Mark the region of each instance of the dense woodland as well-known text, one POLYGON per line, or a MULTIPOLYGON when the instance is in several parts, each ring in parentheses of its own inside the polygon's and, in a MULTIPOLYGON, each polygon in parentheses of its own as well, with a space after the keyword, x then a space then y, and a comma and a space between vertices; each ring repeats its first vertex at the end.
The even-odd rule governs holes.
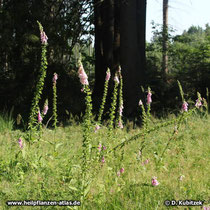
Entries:
POLYGON ((163 78, 162 65, 162 25, 154 25, 154 32, 152 40, 146 44, 145 37, 146 11, 146 0, 142 1, 134 0, 127 1, 113 0, 102 1, 96 0, 84 1, 70 0, 72 1, 58 0, 43 1, 37 0, 0 0, 0 107, 0 111, 9 111, 13 109, 14 116, 20 113, 27 120, 40 66, 40 59, 41 49, 37 19, 41 22, 48 37, 48 63, 47 76, 41 103, 43 105, 46 98, 52 98, 52 78, 55 71, 58 75, 58 111, 59 121, 68 119, 70 114, 80 115, 85 105, 77 73, 77 61, 81 54, 83 64, 88 76, 93 92, 94 105, 97 109, 102 97, 105 72, 109 66, 113 77, 119 65, 121 65, 124 84, 125 117, 135 117, 138 113, 138 101, 143 95, 143 88, 151 87, 154 99, 153 110, 157 115, 174 110, 181 107, 177 79, 183 86, 186 98, 195 100, 198 90, 203 97, 207 97, 210 86, 210 27, 208 23, 204 29, 198 26, 192 26, 180 35, 174 36, 171 27, 167 36, 168 48, 168 70, 167 79, 163 78))

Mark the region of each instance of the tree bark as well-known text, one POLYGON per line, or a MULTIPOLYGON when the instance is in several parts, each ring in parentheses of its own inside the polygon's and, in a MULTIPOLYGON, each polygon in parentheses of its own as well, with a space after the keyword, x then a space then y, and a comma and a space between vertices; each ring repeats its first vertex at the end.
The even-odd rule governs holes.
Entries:
POLYGON ((111 71, 112 76, 116 68, 117 64, 119 65, 119 28, 118 24, 119 20, 116 19, 116 8, 116 2, 113 0, 99 1, 101 0, 95 0, 94 3, 95 25, 95 85, 93 94, 95 99, 95 104, 97 108, 100 102, 99 102, 102 96, 103 92, 105 77, 107 69, 108 67, 111 71))
POLYGON ((144 84, 145 79, 144 75, 145 69, 145 34, 146 12, 146 0, 109 0, 103 1, 95 0, 94 4, 95 14, 95 56, 96 60, 95 67, 95 80, 94 95, 101 97, 103 93, 105 74, 108 66, 110 68, 113 76, 119 65, 121 65, 124 84, 124 97, 125 113, 128 117, 136 115, 141 90, 140 86, 144 84))
POLYGON ((164 77, 166 78, 166 77, 168 73, 168 52, 167 54, 168 48, 168 0, 163 0, 163 35, 162 52, 162 65, 164 77))
POLYGON ((120 28, 121 40, 120 53, 121 59, 122 73, 124 81, 124 91, 125 107, 126 107, 125 111, 127 116, 135 116, 138 106, 138 102, 141 96, 141 90, 140 86, 144 85, 145 77, 144 75, 145 71, 145 33, 146 11, 146 0, 130 0, 121 4, 121 21, 120 28))

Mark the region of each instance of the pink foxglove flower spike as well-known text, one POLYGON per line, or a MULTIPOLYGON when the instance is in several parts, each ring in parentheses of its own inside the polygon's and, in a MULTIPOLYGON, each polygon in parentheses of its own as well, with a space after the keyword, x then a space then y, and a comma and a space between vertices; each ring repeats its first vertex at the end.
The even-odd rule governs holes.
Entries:
POLYGON ((143 105, 142 100, 139 100, 139 106, 142 106, 143 105))
POLYGON ((122 129, 123 127, 123 123, 122 125, 121 119, 118 123, 118 127, 122 129))
POLYGON ((122 116, 123 108, 124 108, 123 105, 124 104, 122 104, 119 109, 119 115, 122 116))
POLYGON ((47 44, 48 37, 47 36, 43 30, 40 32, 41 40, 42 44, 45 45, 47 44))
POLYGON ((101 150, 102 145, 100 143, 98 147, 99 153, 101 150))
POLYGON ((42 123, 42 119, 43 121, 41 114, 39 110, 38 115, 38 123, 42 123))
POLYGON ((43 115, 46 115, 49 108, 48 105, 48 101, 47 99, 44 105, 43 111, 43 115))
POLYGON ((57 73, 54 73, 53 80, 52 80, 55 85, 58 78, 58 77, 57 73))
POLYGON ((147 159, 144 161, 145 162, 141 164, 144 165, 145 165, 149 163, 149 159, 147 159))
POLYGON ((121 168, 120 171, 120 173, 124 173, 124 168, 121 168))
POLYGON ((182 110, 186 112, 188 111, 188 104, 185 100, 182 106, 182 110))
POLYGON ((152 100, 151 96, 152 96, 151 90, 150 92, 149 90, 147 97, 147 103, 148 105, 151 104, 152 100))
POLYGON ((100 126, 98 125, 95 126, 95 132, 94 130, 95 134, 100 128, 100 126))
POLYGON ((21 138, 19 138, 18 143, 20 148, 23 149, 23 142, 21 138))
POLYGON ((202 103, 200 99, 197 99, 196 102, 195 106, 198 108, 200 108, 202 105, 202 103))
POLYGON ((115 75, 114 80, 115 82, 119 84, 119 80, 117 75, 115 75))
POLYGON ((159 185, 159 182, 157 181, 157 177, 153 177, 152 180, 152 185, 155 186, 159 185))
POLYGON ((105 80, 108 81, 109 81, 109 80, 111 76, 111 75, 109 68, 106 72, 106 76, 105 80))
POLYGON ((79 71, 78 69, 78 74, 80 79, 80 83, 83 85, 89 85, 88 78, 88 77, 84 70, 82 63, 80 61, 79 71))

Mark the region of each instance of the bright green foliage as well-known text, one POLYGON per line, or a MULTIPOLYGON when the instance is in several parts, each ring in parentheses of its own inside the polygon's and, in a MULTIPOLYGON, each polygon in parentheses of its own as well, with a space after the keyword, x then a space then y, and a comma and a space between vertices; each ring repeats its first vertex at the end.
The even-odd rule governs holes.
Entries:
MULTIPOLYGON (((208 175, 210 170, 207 158, 209 153, 209 140, 210 136, 209 132, 210 118, 202 118, 194 113, 180 128, 176 135, 176 139, 170 141, 170 143, 164 154, 164 158, 160 161, 161 155, 170 137, 170 133, 174 132, 174 116, 170 116, 166 119, 153 119, 156 125, 171 122, 168 126, 160 128, 148 134, 145 148, 140 160, 136 160, 138 144, 142 141, 142 136, 138 135, 135 141, 130 141, 128 145, 123 147, 125 151, 123 163, 120 159, 111 160, 107 160, 103 167, 101 163, 95 162, 94 167, 88 167, 89 173, 95 173, 95 169, 99 171, 97 175, 93 177, 86 198, 82 204, 84 209, 114 209, 112 208, 125 209, 165 209, 164 200, 171 199, 181 200, 190 198, 194 200, 198 199, 207 201, 203 206, 208 206, 208 175), (160 184, 152 188, 151 181, 152 176, 156 176, 160 184), (117 172, 122 164, 126 171, 118 177, 117 172), (148 164, 143 164, 146 159, 150 159, 148 164), (179 180, 181 175, 184 175, 183 181, 179 180)), ((62 128, 58 126, 55 139, 59 139, 55 146, 50 142, 54 134, 48 129, 44 131, 43 140, 36 144, 31 145, 26 154, 19 148, 16 137, 23 135, 20 131, 15 131, 4 133, 0 133, 0 142, 1 146, 0 157, 0 209, 6 209, 6 200, 29 200, 32 198, 35 200, 61 200, 68 199, 80 201, 80 182, 81 178, 80 169, 80 165, 83 161, 77 158, 82 154, 82 127, 76 125, 62 128)), ((134 134, 139 132, 143 133, 142 129, 135 129, 128 133, 125 128, 124 130, 117 129, 118 142, 112 142, 113 147, 118 145, 122 138, 131 138, 134 134)), ((97 142, 98 137, 106 139, 107 135, 107 129, 103 128, 100 133, 96 133, 96 138, 93 144, 97 142)), ((151 121, 149 127, 155 126, 151 121)), ((50 206, 44 208, 49 209, 55 208, 50 206)), ((18 210, 20 207, 12 207, 18 210)), ((121 152, 117 149, 116 154, 121 152)))
POLYGON ((159 100, 153 107, 155 108, 158 113, 161 110, 172 110, 177 109, 179 105, 179 101, 177 89, 177 79, 181 82, 184 90, 186 90, 186 97, 196 99, 196 92, 199 91, 204 97, 206 94, 206 88, 209 88, 210 72, 210 42, 209 25, 207 24, 205 28, 197 27, 193 26, 191 27, 181 35, 174 36, 171 31, 169 32, 168 49, 168 56, 169 60, 168 67, 169 71, 168 78, 168 83, 163 82, 162 77, 162 40, 161 29, 155 31, 153 38, 150 43, 147 43, 146 51, 147 59, 147 72, 148 84, 152 89, 155 92, 156 96, 159 100))

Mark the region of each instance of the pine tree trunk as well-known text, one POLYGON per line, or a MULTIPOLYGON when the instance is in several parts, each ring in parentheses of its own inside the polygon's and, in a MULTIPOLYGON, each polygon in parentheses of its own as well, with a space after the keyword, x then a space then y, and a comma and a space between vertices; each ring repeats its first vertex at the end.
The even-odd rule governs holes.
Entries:
POLYGON ((94 4, 95 22, 95 78, 94 95, 96 107, 98 106, 97 102, 99 102, 102 96, 103 92, 105 77, 107 69, 109 67, 113 76, 116 68, 119 64, 119 47, 120 43, 119 38, 119 28, 118 24, 119 20, 115 17, 120 16, 115 14, 118 10, 116 8, 116 1, 112 0, 101 1, 99 0, 95 0, 94 4))
POLYGON ((125 112, 126 116, 135 116, 137 111, 141 90, 140 86, 144 84, 145 79, 144 75, 145 69, 145 34, 146 12, 146 0, 111 0, 103 1, 95 0, 94 4, 95 8, 95 56, 96 60, 95 67, 95 80, 94 95, 101 97, 103 93, 103 89, 105 74, 108 66, 110 68, 113 76, 119 65, 121 65, 124 84, 124 88, 125 112))
POLYGON ((140 86, 144 84, 145 78, 144 74, 145 70, 145 33, 146 11, 146 1, 140 0, 130 0, 122 4, 121 9, 121 26, 120 24, 121 44, 120 49, 121 59, 122 73, 124 81, 124 89, 125 107, 126 115, 131 117, 136 115, 137 110, 138 106, 138 102, 141 97, 141 90, 140 86))
POLYGON ((166 77, 168 73, 168 55, 167 50, 168 52, 168 0, 163 0, 163 36, 162 51, 163 55, 162 53, 162 65, 164 77, 166 77))

